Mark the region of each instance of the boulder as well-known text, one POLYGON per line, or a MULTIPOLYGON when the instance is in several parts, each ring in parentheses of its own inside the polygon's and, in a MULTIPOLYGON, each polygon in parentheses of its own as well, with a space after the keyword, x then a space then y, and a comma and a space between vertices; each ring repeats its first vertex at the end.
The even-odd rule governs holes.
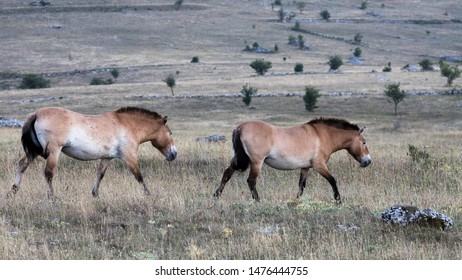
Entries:
POLYGON ((421 210, 414 206, 400 205, 394 205, 389 209, 381 212, 381 217, 382 221, 391 224, 398 224, 402 226, 406 226, 414 224, 421 226, 425 226, 437 228, 443 230, 443 231, 452 227, 453 223, 452 219, 443 214, 429 208, 421 210))

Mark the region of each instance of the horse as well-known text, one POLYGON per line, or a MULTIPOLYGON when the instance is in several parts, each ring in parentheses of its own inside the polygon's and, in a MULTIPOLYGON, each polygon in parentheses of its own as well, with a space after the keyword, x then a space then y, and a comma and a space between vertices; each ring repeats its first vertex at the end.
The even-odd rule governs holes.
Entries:
POLYGON ((29 114, 26 119, 22 128, 21 140, 25 155, 19 161, 17 174, 11 192, 15 195, 19 189, 23 174, 36 157, 40 156, 46 160, 44 175, 48 186, 47 193, 49 199, 54 199, 54 194, 52 183, 53 175, 61 152, 72 158, 83 161, 100 160, 92 190, 92 196, 97 197, 99 193, 99 186, 111 160, 117 158, 125 162, 147 196, 151 193, 144 182, 137 159, 137 151, 140 144, 150 141, 152 145, 164 155, 167 161, 173 161, 178 154, 172 138, 172 133, 167 124, 167 117, 145 109, 134 107, 123 107, 116 110, 98 115, 86 115, 58 107, 46 107, 29 114))
POLYGON ((372 161, 362 133, 366 127, 360 128, 356 125, 342 119, 328 118, 316 118, 306 123, 291 127, 279 127, 263 121, 252 121, 244 122, 235 129, 232 134, 233 150, 233 156, 229 165, 224 172, 219 186, 214 193, 214 197, 219 198, 226 184, 236 171, 245 171, 251 166, 247 182, 254 200, 259 202, 259 197, 256 187, 257 178, 264 163, 278 170, 289 170, 300 169, 299 188, 297 199, 302 196, 305 187, 309 169, 312 168, 321 174, 331 185, 336 203, 342 203, 336 180, 328 170, 327 163, 331 155, 339 150, 346 149, 351 156, 360 163, 360 167, 368 167, 372 161))

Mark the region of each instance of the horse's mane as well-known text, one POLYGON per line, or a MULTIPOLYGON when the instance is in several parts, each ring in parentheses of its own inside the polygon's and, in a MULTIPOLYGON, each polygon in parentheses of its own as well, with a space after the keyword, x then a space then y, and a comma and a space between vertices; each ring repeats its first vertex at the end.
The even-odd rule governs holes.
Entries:
POLYGON ((121 107, 114 112, 118 113, 137 114, 152 118, 157 119, 161 117, 157 112, 154 112, 143 108, 133 107, 121 107))
POLYGON ((348 130, 355 130, 357 131, 361 129, 355 124, 353 124, 343 119, 331 118, 324 118, 320 117, 322 118, 317 118, 312 120, 307 123, 310 124, 323 124, 341 129, 348 130))

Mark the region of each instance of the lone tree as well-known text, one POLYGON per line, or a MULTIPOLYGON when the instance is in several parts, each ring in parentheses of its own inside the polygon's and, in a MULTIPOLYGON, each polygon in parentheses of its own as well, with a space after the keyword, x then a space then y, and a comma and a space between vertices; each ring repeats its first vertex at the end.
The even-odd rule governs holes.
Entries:
POLYGON ((294 67, 294 72, 297 73, 302 73, 304 69, 304 67, 302 63, 296 63, 294 67))
POLYGON ((319 93, 319 89, 316 88, 312 86, 308 86, 306 87, 305 88, 305 94, 303 97, 303 98, 305 105, 305 109, 310 112, 311 112, 318 107, 316 105, 317 103, 317 99, 321 96, 319 93))
POLYGON ((180 10, 180 9, 183 4, 184 0, 176 0, 174 4, 175 6, 175 10, 180 10))
POLYGON ((263 59, 257 59, 251 63, 250 66, 252 68, 260 75, 264 75, 272 66, 272 63, 263 59))
POLYGON ((388 98, 388 102, 393 103, 394 103, 394 115, 397 116, 397 108, 399 103, 403 101, 406 96, 404 90, 400 90, 400 83, 392 83, 387 85, 385 90, 384 93, 388 98))
POLYGON ((176 85, 176 80, 173 74, 169 74, 167 77, 162 80, 162 81, 166 83, 167 86, 171 88, 172 97, 173 95, 174 97, 174 93, 173 89, 176 85))
POLYGON ((255 88, 248 85, 250 84, 244 84, 240 92, 241 92, 244 96, 242 100, 245 104, 247 106, 249 106, 251 102, 253 93, 254 94, 257 93, 258 89, 259 88, 255 88))
POLYGON ((321 18, 327 21, 329 20, 331 16, 328 10, 322 10, 320 13, 321 18))
POLYGON ((451 86, 453 82, 455 79, 460 77, 461 75, 461 70, 456 66, 451 66, 447 63, 443 61, 440 61, 439 63, 441 75, 447 78, 447 86, 451 86))
POLYGON ((115 80, 119 77, 119 73, 120 74, 118 69, 115 68, 111 70, 110 73, 114 79, 115 80))
POLYGON ((330 70, 334 70, 333 71, 337 70, 343 65, 343 61, 339 55, 337 55, 330 57, 330 58, 329 62, 328 62, 330 66, 330 70))

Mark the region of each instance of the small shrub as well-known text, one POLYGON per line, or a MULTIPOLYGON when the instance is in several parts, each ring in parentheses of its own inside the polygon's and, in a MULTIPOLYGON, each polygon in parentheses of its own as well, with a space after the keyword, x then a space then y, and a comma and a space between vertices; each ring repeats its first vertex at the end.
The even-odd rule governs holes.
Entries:
POLYGON ((291 45, 297 45, 297 40, 295 36, 293 35, 289 35, 288 38, 288 44, 291 45))
POLYGON ((111 79, 108 79, 104 80, 104 79, 97 77, 95 77, 90 81, 90 85, 107 85, 112 84, 115 82, 111 79))
POLYGON ((183 4, 184 0, 176 0, 174 4, 175 8, 175 10, 180 10, 180 9, 183 4))
POLYGON ((257 59, 251 63, 250 66, 252 68, 260 75, 264 75, 272 66, 272 63, 263 59, 257 59))
POLYGON ((361 6, 360 4, 360 9, 364 10, 367 9, 368 5, 368 1, 362 1, 361 6))
POLYGON ((322 10, 320 13, 321 18, 325 20, 329 20, 331 16, 329 12, 327 11, 329 10, 322 10))
POLYGON ((298 35, 298 45, 300 49, 303 49, 305 46, 305 40, 303 35, 298 35))
POLYGON ((199 61, 199 57, 198 56, 194 56, 191 61, 191 63, 198 63, 199 61))
POLYGON ((353 55, 356 57, 360 57, 362 53, 362 52, 361 48, 357 47, 358 48, 355 48, 353 55))
POLYGON ((384 67, 382 71, 385 72, 391 72, 392 70, 391 66, 391 62, 388 62, 387 66, 384 67))
POLYGON ((321 95, 319 94, 319 90, 312 86, 309 86, 305 87, 305 94, 303 97, 303 98, 305 105, 305 109, 310 112, 317 108, 316 103, 317 105, 317 100, 321 95))
POLYGON ((38 75, 34 74, 25 74, 23 78, 19 87, 21 89, 31 89, 46 88, 50 87, 50 81, 38 75))
POLYGON ((426 59, 421 60, 419 63, 419 64, 422 68, 423 71, 433 71, 434 69, 433 64, 430 60, 426 58, 426 59))
POLYGON ((245 104, 247 106, 249 106, 251 102, 252 98, 252 94, 253 95, 258 92, 258 88, 256 88, 252 87, 247 84, 244 84, 240 92, 244 95, 244 96, 242 100, 245 104))
POLYGON ((301 29, 300 24, 301 23, 297 21, 297 23, 296 21, 293 28, 292 26, 292 30, 295 31, 300 31, 301 29))
POLYGON ((363 35, 359 33, 358 33, 354 36, 354 40, 353 38, 355 44, 361 44, 363 37, 363 35))
POLYGON ((277 44, 275 44, 274 49, 275 54, 276 53, 279 52, 279 48, 277 44))
POLYGON ((297 73, 302 73, 304 69, 304 67, 302 63, 296 63, 294 67, 294 72, 297 73))
POLYGON ((409 144, 408 147, 408 154, 413 162, 425 165, 429 165, 431 163, 432 159, 431 155, 426 151, 419 148, 411 144, 409 144))
POLYGON ((343 65, 343 61, 339 55, 335 55, 335 56, 330 57, 330 59, 328 63, 330 66, 330 70, 337 70, 343 65))

